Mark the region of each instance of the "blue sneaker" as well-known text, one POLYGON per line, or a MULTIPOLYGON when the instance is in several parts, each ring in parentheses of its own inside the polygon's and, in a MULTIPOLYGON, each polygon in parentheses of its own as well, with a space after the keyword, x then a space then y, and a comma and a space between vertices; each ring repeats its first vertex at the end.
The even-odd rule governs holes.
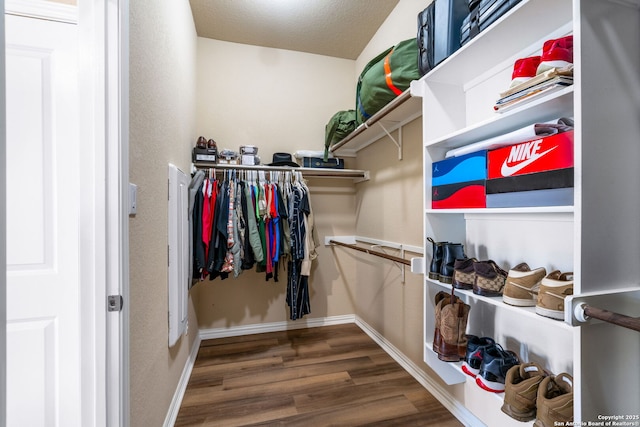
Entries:
POLYGON ((482 362, 485 350, 490 347, 495 345, 495 341, 489 337, 479 337, 472 335, 468 335, 467 348, 466 355, 462 367, 463 372, 468 375, 475 377, 479 372, 482 362))
POLYGON ((507 372, 512 367, 520 363, 517 356, 513 351, 505 350, 498 344, 489 347, 484 351, 482 363, 478 374, 476 377, 476 383, 482 388, 487 391, 497 393, 504 392, 507 372))

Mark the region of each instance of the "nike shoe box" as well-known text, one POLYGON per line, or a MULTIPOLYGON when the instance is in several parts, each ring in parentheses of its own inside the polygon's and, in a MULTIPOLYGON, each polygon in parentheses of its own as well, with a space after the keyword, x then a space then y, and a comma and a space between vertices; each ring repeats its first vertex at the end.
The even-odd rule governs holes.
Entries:
POLYGON ((447 158, 441 161, 432 163, 432 187, 449 184, 487 179, 487 149, 460 156, 447 158))
POLYGON ((503 193, 525 191, 559 188, 566 188, 573 187, 574 183, 574 168, 560 169, 523 175, 513 176, 495 179, 490 179, 486 181, 486 188, 487 194, 503 193))
POLYGON ((574 190, 572 186, 565 188, 559 188, 540 190, 523 191, 491 194, 486 194, 486 208, 492 208, 523 207, 554 206, 573 206, 574 202, 574 190))
POLYGON ((461 156, 448 158, 441 161, 432 163, 432 209, 479 208, 485 207, 485 183, 487 176, 487 151, 483 150, 461 156))
POLYGON ((536 173, 559 169, 573 168, 574 164, 574 153, 573 148, 574 130, 531 140, 494 150, 488 151, 488 176, 489 180, 536 173))
POLYGON ((459 183, 448 184, 432 187, 432 209, 438 209, 478 208, 486 208, 486 199, 485 180, 477 180, 459 183))
POLYGON ((574 197, 573 189, 574 183, 574 153, 573 149, 574 131, 570 131, 531 140, 494 150, 488 151, 488 175, 486 183, 487 207, 497 208, 512 207, 567 206, 572 206, 574 197))

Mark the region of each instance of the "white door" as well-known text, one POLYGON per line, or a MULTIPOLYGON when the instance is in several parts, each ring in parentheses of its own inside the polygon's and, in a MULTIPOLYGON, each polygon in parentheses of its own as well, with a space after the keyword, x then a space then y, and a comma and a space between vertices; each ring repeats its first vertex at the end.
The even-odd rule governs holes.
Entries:
POLYGON ((81 426, 81 346, 79 248, 79 202, 80 174, 79 153, 77 25, 6 15, 6 40, 7 182, 6 198, 7 212, 7 426, 81 426))

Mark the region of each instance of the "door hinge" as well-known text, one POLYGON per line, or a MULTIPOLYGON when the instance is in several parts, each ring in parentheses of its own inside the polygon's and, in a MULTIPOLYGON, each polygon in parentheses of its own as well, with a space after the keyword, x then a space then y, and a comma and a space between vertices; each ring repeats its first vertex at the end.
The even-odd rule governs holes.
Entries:
POLYGON ((108 312, 118 312, 122 310, 123 306, 123 297, 120 295, 109 295, 107 304, 108 312))

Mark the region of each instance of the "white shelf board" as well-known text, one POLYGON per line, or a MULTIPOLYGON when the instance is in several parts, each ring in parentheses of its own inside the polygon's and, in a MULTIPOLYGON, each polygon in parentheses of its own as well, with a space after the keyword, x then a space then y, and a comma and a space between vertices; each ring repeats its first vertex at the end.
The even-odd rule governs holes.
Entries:
MULTIPOLYGON (((455 293, 459 295, 465 295, 473 299, 495 306, 500 309, 513 312, 523 317, 527 317, 535 320, 536 324, 545 324, 543 325, 569 330, 573 327, 561 320, 555 320, 544 316, 538 315, 535 311, 535 307, 519 307, 507 304, 503 302, 502 297, 488 297, 475 294, 472 290, 455 289, 455 293)), ((427 282, 441 287, 448 291, 451 291, 452 285, 443 283, 433 279, 425 278, 427 282)))
POLYGON ((446 59, 422 78, 427 81, 463 86, 477 77, 494 68, 498 64, 512 60, 515 55, 522 54, 522 47, 540 44, 540 34, 555 34, 559 28, 570 28, 572 20, 573 8, 573 0, 523 0, 502 16, 491 25, 446 59))
POLYGON ((411 96, 410 89, 406 89, 403 93, 388 104, 343 139, 331 147, 330 150, 336 157, 344 157, 355 156, 357 152, 387 135, 387 132, 392 132, 404 125, 416 119, 422 115, 422 98, 411 96))
POLYGON ((481 141, 519 129, 536 123, 554 120, 560 117, 573 116, 573 99, 574 89, 572 85, 561 90, 530 102, 519 107, 504 113, 495 113, 493 117, 486 120, 436 139, 425 142, 425 147, 437 146, 439 149, 444 148, 448 150, 465 146, 472 143, 481 141))
POLYGON ((478 214, 483 215, 506 214, 530 214, 553 213, 574 213, 574 206, 544 206, 542 207, 528 207, 506 208, 471 208, 463 209, 465 208, 457 209, 426 209, 425 214, 478 214))

